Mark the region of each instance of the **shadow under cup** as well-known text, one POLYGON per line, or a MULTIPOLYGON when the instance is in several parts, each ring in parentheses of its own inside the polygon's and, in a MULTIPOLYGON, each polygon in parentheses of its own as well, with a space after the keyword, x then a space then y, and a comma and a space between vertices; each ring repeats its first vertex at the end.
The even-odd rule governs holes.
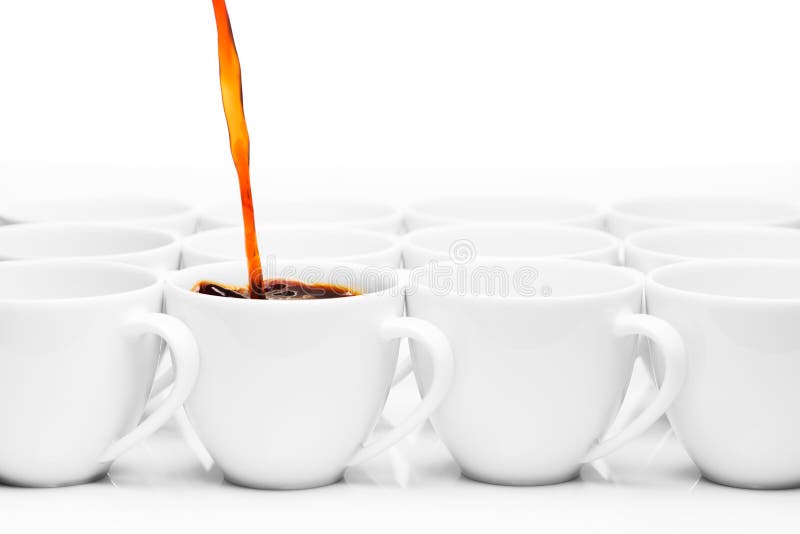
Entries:
POLYGON ((351 264, 276 264, 275 272, 265 272, 265 278, 277 277, 347 286, 362 295, 319 300, 264 300, 234 299, 193 293, 190 288, 201 279, 245 286, 248 272, 244 262, 205 264, 174 273, 166 284, 167 312, 183 320, 195 334, 201 353, 200 377, 185 408, 197 433, 228 481, 245 486, 270 489, 301 489, 329 484, 340 480, 346 468, 371 458, 407 435, 428 418, 448 389, 453 365, 448 344, 433 326, 403 317, 403 291, 398 284, 399 272, 394 269, 351 264), (434 385, 408 418, 385 434, 364 445, 380 416, 394 377, 400 337, 414 337, 431 350, 434 385))
MULTIPOLYGON (((412 271, 407 298, 408 314, 435 324, 451 341, 456 371, 451 389, 430 421, 466 476, 480 481, 510 485, 535 485, 559 483, 576 477, 582 464, 611 452, 645 430, 662 415, 678 390, 683 376, 683 355, 674 332, 660 321, 639 314, 642 298, 643 276, 631 269, 575 260, 542 259, 533 264, 512 261, 472 265, 441 264, 437 267, 412 271), (598 443, 615 418, 625 394, 633 368, 636 333, 651 336, 665 347, 671 373, 654 402, 618 434, 598 443)), ((420 391, 425 392, 431 375, 424 361, 425 348, 410 342, 420 391)))
MULTIPOLYGON (((689 369, 685 386, 667 415, 684 447, 706 478, 726 485, 751 488, 783 488, 800 486, 800 389, 798 383, 800 366, 800 262, 782 260, 734 259, 728 260, 699 260, 660 267, 649 275, 646 288, 648 312, 667 321, 678 330, 686 345, 689 369)), ((656 375, 661 376, 662 369, 655 358, 656 375)))

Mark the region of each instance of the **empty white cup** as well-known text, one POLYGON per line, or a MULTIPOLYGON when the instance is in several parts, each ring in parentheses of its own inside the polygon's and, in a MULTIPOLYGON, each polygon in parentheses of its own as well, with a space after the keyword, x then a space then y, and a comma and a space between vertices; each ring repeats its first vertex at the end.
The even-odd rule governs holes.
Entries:
MULTIPOLYGON (((644 276, 631 269, 585 261, 542 259, 530 264, 516 261, 465 266, 442 264, 412 271, 406 301, 409 316, 431 322, 450 339, 456 369, 452 386, 430 421, 465 475, 480 481, 510 485, 538 485, 562 482, 576 477, 582 464, 604 456, 642 433, 664 413, 679 391, 684 378, 685 358, 678 334, 664 321, 640 313, 644 276), (668 373, 660 392, 639 415, 612 437, 602 437, 618 412, 630 378, 635 357, 634 342, 638 334, 650 337, 663 349, 668 373)), ((426 392, 431 379, 425 347, 411 340, 411 350, 420 391, 426 392)))
POLYGON ((59 258, 63 259, 74 258, 112 261, 142 266, 162 272, 177 269, 180 262, 180 243, 176 235, 168 231, 145 227, 132 227, 123 225, 94 223, 32 223, 0 226, 0 260, 49 259, 59 258))
POLYGON ((638 232, 627 237, 624 242, 625 264, 645 273, 664 265, 697 259, 754 258, 800 260, 800 230, 792 228, 722 225, 687 226, 689 225, 653 229, 638 232))
POLYGON ((788 201, 726 196, 666 196, 644 198, 620 202, 613 205, 607 216, 607 226, 609 231, 619 237, 625 237, 632 233, 651 228, 689 224, 734 224, 800 227, 800 204, 788 201))
MULTIPOLYGON (((275 260, 286 261, 354 263, 378 266, 398 267, 401 259, 401 247, 394 235, 347 227, 257 225, 257 230, 262 261, 275 260)), ((241 226, 200 232, 183 240, 183 267, 191 267, 197 265, 245 259, 244 235, 241 226)))
POLYGON ((538 225, 507 223, 472 223, 430 227, 415 231, 403 236, 403 260, 406 268, 415 268, 433 261, 450 261, 465 264, 477 259, 485 263, 510 259, 562 258, 618 264, 621 247, 620 241, 608 233, 593 229, 554 225, 538 225))
POLYGON ((60 486, 88 482, 103 476, 117 457, 156 431, 180 408, 192 390, 198 373, 198 348, 189 330, 177 319, 161 314, 163 282, 155 271, 120 263, 76 260, 0 261, 0 449, 0 482, 25 486, 60 486), (141 419, 162 345, 160 337, 170 346, 176 377, 170 392, 146 418, 141 419))
MULTIPOLYGON (((800 486, 800 326, 800 263, 793 261, 754 259, 725 259, 684 262, 665 266, 650 272, 646 284, 647 313, 669 322, 680 334, 687 350, 688 370, 685 384, 668 413, 669 420, 689 455, 707 479, 730 486, 773 489, 800 486)), ((663 370, 657 357, 654 361, 658 378, 663 370)))
POLYGON ((4 224, 12 224, 34 222, 86 222, 119 223, 130 225, 151 227, 173 232, 179 235, 187 235, 194 232, 197 224, 197 211, 193 206, 170 199, 147 197, 117 196, 82 196, 72 198, 62 197, 47 199, 16 200, 4 206, 0 211, 0 222, 4 224))
MULTIPOLYGON (((254 208, 256 224, 291 224, 337 226, 352 227, 393 234, 399 234, 404 231, 402 212, 393 206, 381 203, 348 199, 306 199, 297 201, 289 200, 280 200, 256 201, 254 208)), ((242 226, 242 212, 240 204, 217 204, 204 207, 201 211, 199 229, 208 230, 223 227, 242 226)))
POLYGON ((556 223, 573 226, 580 226, 600 229, 604 229, 605 217, 602 211, 595 205, 567 199, 521 196, 453 196, 418 201, 409 206, 405 215, 405 224, 409 231, 436 225, 478 222, 556 223))

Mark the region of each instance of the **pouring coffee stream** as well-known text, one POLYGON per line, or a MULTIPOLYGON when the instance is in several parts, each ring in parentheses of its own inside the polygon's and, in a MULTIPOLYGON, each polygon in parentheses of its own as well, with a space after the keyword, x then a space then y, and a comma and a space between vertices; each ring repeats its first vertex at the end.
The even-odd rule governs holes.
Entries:
POLYGON ((322 284, 311 284, 290 280, 264 280, 258 245, 250 177, 250 140, 244 111, 241 69, 225 0, 212 0, 217 32, 220 86, 223 106, 228 129, 231 155, 237 172, 240 192, 248 273, 248 288, 239 288, 209 281, 199 281, 194 288, 197 293, 232 298, 269 299, 279 300, 296 299, 321 299, 359 295, 358 291, 336 285, 322 284))
POLYGON ((242 206, 249 285, 249 299, 264 299, 263 277, 255 226, 255 220, 250 179, 250 141, 244 111, 240 62, 238 56, 225 0, 212 0, 217 28, 220 86, 224 111, 228 128, 231 154, 237 172, 242 206))

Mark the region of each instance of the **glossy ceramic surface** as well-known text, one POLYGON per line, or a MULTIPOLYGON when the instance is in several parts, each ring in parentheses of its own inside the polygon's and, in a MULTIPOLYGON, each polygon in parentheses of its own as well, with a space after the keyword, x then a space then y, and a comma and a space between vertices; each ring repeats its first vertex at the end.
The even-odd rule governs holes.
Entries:
POLYGON ((162 272, 178 269, 180 261, 180 243, 178 237, 170 232, 153 228, 100 223, 26 223, 0 226, 0 260, 73 258, 112 261, 142 266, 162 272))
POLYGON ((624 255, 626 265, 645 273, 664 265, 695 259, 753 258, 800 260, 800 231, 790 228, 726 225, 685 225, 647 230, 629 235, 624 242, 624 255))
MULTIPOLYGON (((686 383, 669 413, 669 419, 689 454, 707 478, 728 485, 755 488, 782 488, 800 486, 800 391, 796 384, 800 371, 800 267, 797 263, 765 260, 701 260, 661 267, 649 275, 647 285, 648 312, 667 321, 678 330, 686 346, 689 366, 686 383)), ((655 358, 657 376, 663 370, 655 358)))
POLYGON ((615 203, 607 215, 607 228, 614 235, 623 238, 635 232, 653 228, 686 224, 741 224, 775 226, 800 227, 800 204, 791 201, 762 199, 749 197, 703 196, 669 196, 665 197, 651 197, 615 203))
POLYGON ((179 201, 164 198, 121 196, 99 196, 83 195, 81 196, 62 196, 56 199, 43 199, 38 197, 27 200, 19 200, 3 205, 0 209, 0 222, 7 224, 30 222, 88 222, 111 223, 151 227, 172 232, 179 235, 189 235, 196 230, 198 214, 194 207, 179 201))
POLYGON ((242 285, 246 280, 246 266, 239 262, 204 265, 174 273, 166 285, 167 311, 188 324, 200 345, 201 367, 198 383, 186 406, 189 418, 205 446, 228 480, 244 486, 275 489, 298 489, 330 484, 340 480, 348 466, 364 462, 409 434, 427 419, 446 393, 452 374, 452 358, 448 344, 439 331, 423 321, 403 317, 403 293, 395 279, 375 279, 367 266, 338 264, 281 265, 281 272, 294 271, 306 282, 324 281, 357 289, 365 294, 353 297, 312 301, 265 301, 230 299, 193 293, 189 289, 201 278, 242 285), (399 339, 410 336, 429 349, 432 387, 402 423, 383 435, 367 440, 383 409, 395 372, 399 339), (310 279, 312 272, 321 278, 310 279))
POLYGON ((4 436, 0 441, 0 479, 3 483, 26 486, 59 486, 86 482, 103 476, 115 458, 166 423, 188 396, 197 374, 197 348, 187 329, 175 319, 161 314, 162 286, 156 272, 117 263, 66 261, 0 262, 0 427, 4 436), (140 422, 160 353, 160 335, 171 347, 177 375, 171 392, 149 416, 140 422))
POLYGON ((471 223, 436 226, 415 231, 403 236, 403 261, 406 268, 420 267, 432 261, 449 261, 465 263, 478 259, 483 262, 500 261, 512 258, 534 261, 538 258, 562 258, 618 264, 620 258, 621 244, 618 239, 602 231, 585 228, 551 225, 539 225, 512 223, 471 223))
POLYGON ((605 215, 597 206, 568 199, 527 196, 455 196, 430 199, 415 202, 408 207, 405 214, 406 228, 411 231, 435 225, 480 222, 554 223, 600 229, 604 229, 605 215))
MULTIPOLYGON (((255 209, 256 223, 261 224, 291 224, 353 227, 390 234, 399 234, 404 231, 402 211, 390 205, 377 202, 362 201, 346 198, 308 199, 301 201, 284 200, 256 202, 255 209)), ((241 205, 236 204, 213 204, 202 208, 200 218, 200 230, 208 230, 216 228, 242 225, 241 205)))
MULTIPOLYGON (((465 475, 480 481, 509 485, 538 485, 562 482, 576 477, 583 463, 609 453, 645 430, 662 415, 680 388, 684 371, 684 353, 674 331, 662 321, 639 314, 642 298, 643 278, 633 270, 594 263, 565 260, 541 260, 535 264, 536 296, 514 284, 507 295, 502 294, 502 285, 487 286, 479 264, 462 273, 454 272, 451 284, 424 282, 408 290, 407 305, 409 315, 434 323, 452 342, 456 370, 452 388, 431 421, 465 475), (631 376, 635 357, 635 334, 649 335, 664 347, 671 374, 652 403, 626 427, 601 440, 617 414, 631 376), (460 278, 468 281, 463 291, 456 290, 460 278)), ((431 372, 424 362, 425 348, 411 341, 411 350, 421 391, 427 390, 431 372)), ((516 281, 526 264, 504 262, 508 278, 516 281)))
MULTIPOLYGON (((263 251, 262 261, 284 261, 355 263, 378 266, 399 267, 401 258, 401 248, 396 236, 355 228, 328 226, 290 226, 258 225, 259 247, 263 251)), ((183 266, 188 267, 204 264, 245 259, 243 230, 238 226, 201 232, 185 239, 183 243, 183 266)))

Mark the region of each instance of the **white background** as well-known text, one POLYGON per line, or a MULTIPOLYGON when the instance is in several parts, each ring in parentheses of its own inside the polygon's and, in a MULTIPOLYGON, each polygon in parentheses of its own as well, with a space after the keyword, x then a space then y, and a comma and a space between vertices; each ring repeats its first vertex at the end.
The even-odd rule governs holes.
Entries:
MULTIPOLYGON (((646 193, 716 191, 797 198, 796 176, 800 161, 800 7, 793 1, 678 0, 674 1, 387 0, 231 0, 229 7, 243 66, 256 196, 359 195, 403 202, 414 197, 453 191, 567 194, 601 202, 646 193)), ((0 202, 7 195, 85 187, 165 193, 202 201, 215 194, 236 200, 236 181, 230 161, 218 87, 215 32, 210 2, 198 0, 89 1, 3 0, 0 21, 0 202)))
MULTIPOLYGON (((800 5, 791 1, 675 0, 671 1, 351 0, 229 1, 244 72, 246 110, 251 131, 255 196, 358 195, 399 202, 443 192, 565 194, 605 203, 617 198, 663 192, 725 192, 799 199, 797 180, 800 167, 800 5)), ((1 1, 0 6, 0 201, 29 194, 58 195, 87 188, 111 192, 144 191, 200 201, 237 195, 218 87, 215 32, 210 2, 197 0, 1 1)), ((191 531, 225 531, 229 526, 269 530, 275 521, 314 526, 316 531, 441 529, 553 531, 552 525, 589 531, 697 529, 749 529, 798 517, 797 492, 765 493, 729 490, 701 482, 685 457, 653 463, 653 451, 627 451, 633 461, 612 478, 617 482, 522 490, 463 483, 452 470, 398 483, 393 477, 305 493, 273 494, 218 487, 185 452, 164 456, 156 448, 134 451, 102 485, 43 492, 0 489, 0 529, 10 532, 46 523, 52 528, 139 530, 192 526, 191 531)))

